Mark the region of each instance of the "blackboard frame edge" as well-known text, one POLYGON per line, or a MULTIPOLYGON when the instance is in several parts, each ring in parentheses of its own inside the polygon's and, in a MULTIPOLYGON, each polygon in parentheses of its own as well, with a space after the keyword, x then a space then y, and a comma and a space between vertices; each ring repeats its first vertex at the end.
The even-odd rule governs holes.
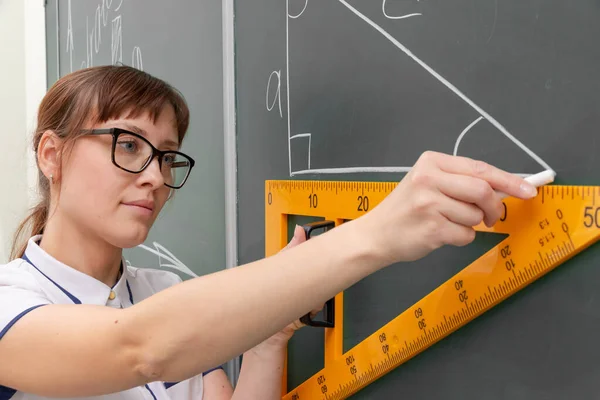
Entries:
MULTIPOLYGON (((224 129, 224 164, 225 186, 225 249, 226 269, 234 268, 238 265, 237 233, 237 161, 236 122, 235 63, 234 0, 223 0, 222 7, 223 73, 223 107, 224 129)), ((226 363, 226 372, 233 387, 235 387, 238 379, 241 366, 240 357, 236 357, 226 363)))

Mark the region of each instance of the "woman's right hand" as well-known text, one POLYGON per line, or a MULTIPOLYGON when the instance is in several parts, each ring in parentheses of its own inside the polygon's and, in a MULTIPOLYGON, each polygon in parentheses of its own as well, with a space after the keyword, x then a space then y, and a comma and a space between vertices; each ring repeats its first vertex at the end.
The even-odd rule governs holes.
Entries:
POLYGON ((496 190, 521 199, 534 198, 538 190, 519 176, 506 172, 480 161, 433 152, 426 152, 419 159, 411 170, 398 185, 379 205, 357 220, 357 226, 377 250, 385 265, 403 261, 412 261, 423 257, 432 251, 444 245, 465 246, 475 239, 474 226, 482 222, 491 227, 503 214, 502 200, 496 190))

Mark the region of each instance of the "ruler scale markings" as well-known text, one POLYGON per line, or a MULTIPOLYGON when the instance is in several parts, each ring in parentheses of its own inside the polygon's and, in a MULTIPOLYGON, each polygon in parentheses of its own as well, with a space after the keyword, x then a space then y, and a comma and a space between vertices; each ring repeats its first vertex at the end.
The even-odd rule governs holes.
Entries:
POLYGON ((535 264, 537 268, 531 268, 527 270, 527 279, 530 280, 536 275, 540 273, 541 269, 540 270, 539 265, 536 260, 535 264))
POLYGON ((542 204, 544 204, 545 196, 545 194, 546 190, 542 190, 541 193, 542 193, 542 197, 541 200, 542 204))
POLYGON ((557 261, 559 261, 565 257, 565 253, 564 253, 563 249, 559 243, 556 247, 556 252, 558 257, 557 261))
POLYGON ((536 272, 540 273, 539 272, 541 269, 540 265, 537 259, 536 261, 535 259, 536 271, 536 272))
MULTIPOLYGON (((349 350, 356 359, 357 374, 350 374, 343 356, 335 359, 317 373, 327 377, 330 393, 322 393, 315 376, 283 396, 284 400, 315 399, 341 400, 360 390, 365 386, 407 361, 535 280, 597 241, 600 234, 595 223, 592 228, 584 229, 584 208, 595 204, 596 192, 600 187, 559 186, 544 188, 528 207, 520 207, 523 201, 512 198, 504 199, 508 218, 489 229, 481 225, 478 230, 508 234, 510 242, 502 242, 490 250, 499 253, 503 245, 510 245, 514 262, 511 275, 504 266, 504 260, 482 256, 389 322, 384 327, 349 350), (419 330, 414 322, 414 307, 436 311, 426 313, 428 325, 424 330, 419 330), (458 302, 453 284, 458 278, 468 283, 468 301, 458 302), (553 222, 546 228, 544 240, 555 239, 546 249, 541 249, 537 239, 541 233, 538 223, 546 217, 553 222), (374 354, 368 348, 378 342, 377 334, 386 332, 390 347, 388 352, 381 351, 374 354), (400 338, 406 345, 400 349, 391 340, 393 336, 396 344, 400 338), (476 275, 478 270, 489 271, 485 276, 476 275), (377 370, 367 371, 369 364, 377 366, 377 370)), ((369 211, 356 210, 356 200, 359 195, 368 195, 371 210, 398 185, 392 182, 362 183, 348 184, 341 182, 268 181, 266 188, 272 196, 272 205, 266 206, 266 249, 269 256, 279 250, 289 239, 283 236, 287 231, 279 221, 286 221, 280 216, 303 215, 340 220, 351 220, 369 211), (311 194, 318 194, 318 207, 310 209, 306 197, 311 194)))
POLYGON ((546 268, 546 263, 543 258, 540 252, 538 252, 539 258, 540 256, 541 263, 543 268, 546 268))
MULTIPOLYGON (((523 284, 525 278, 523 273, 521 270, 519 273, 520 284, 523 284)), ((531 263, 530 266, 531 268, 531 263)))
POLYGON ((566 258, 568 256, 568 252, 566 248, 562 245, 559 244, 558 246, 561 252, 561 258, 566 258))
POLYGON ((575 251, 575 246, 573 242, 569 233, 566 233, 569 240, 569 243, 571 247, 571 251, 575 251))

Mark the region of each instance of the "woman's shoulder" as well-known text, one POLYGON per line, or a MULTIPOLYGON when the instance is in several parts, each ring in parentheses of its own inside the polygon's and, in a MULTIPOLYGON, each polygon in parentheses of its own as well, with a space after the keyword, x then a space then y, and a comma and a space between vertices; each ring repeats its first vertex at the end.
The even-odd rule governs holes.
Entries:
POLYGON ((49 297, 45 294, 43 286, 25 261, 21 259, 15 259, 6 264, 0 266, 0 310, 0 340, 15 322, 30 311, 38 307, 52 303, 49 297))
POLYGON ((35 288, 39 288, 39 282, 31 269, 31 265, 21 258, 17 258, 5 264, 0 264, 0 286, 9 286, 34 289, 35 288))

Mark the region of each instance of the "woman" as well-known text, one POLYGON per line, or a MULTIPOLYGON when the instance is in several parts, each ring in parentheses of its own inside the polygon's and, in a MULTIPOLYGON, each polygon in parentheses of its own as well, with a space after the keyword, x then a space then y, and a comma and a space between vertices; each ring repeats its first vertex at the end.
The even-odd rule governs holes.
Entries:
POLYGON ((41 202, 17 232, 12 261, 0 269, 0 398, 28 399, 106 395, 105 399, 278 399, 286 344, 298 325, 297 319, 368 275, 396 262, 415 260, 444 245, 466 245, 475 238, 473 226, 482 222, 492 226, 502 214, 502 203, 495 189, 523 199, 533 197, 537 190, 518 177, 477 161, 430 152, 424 154, 393 192, 368 214, 303 243, 302 229, 298 229, 285 252, 240 267, 181 282, 176 275, 166 271, 128 267, 123 261, 122 250, 142 243, 167 199, 186 182, 194 160, 178 151, 188 127, 189 112, 182 97, 166 83, 134 68, 103 66, 76 71, 53 84, 40 105, 33 147, 37 157, 41 202), (221 369, 212 369, 245 351, 238 385, 234 392, 221 369))

